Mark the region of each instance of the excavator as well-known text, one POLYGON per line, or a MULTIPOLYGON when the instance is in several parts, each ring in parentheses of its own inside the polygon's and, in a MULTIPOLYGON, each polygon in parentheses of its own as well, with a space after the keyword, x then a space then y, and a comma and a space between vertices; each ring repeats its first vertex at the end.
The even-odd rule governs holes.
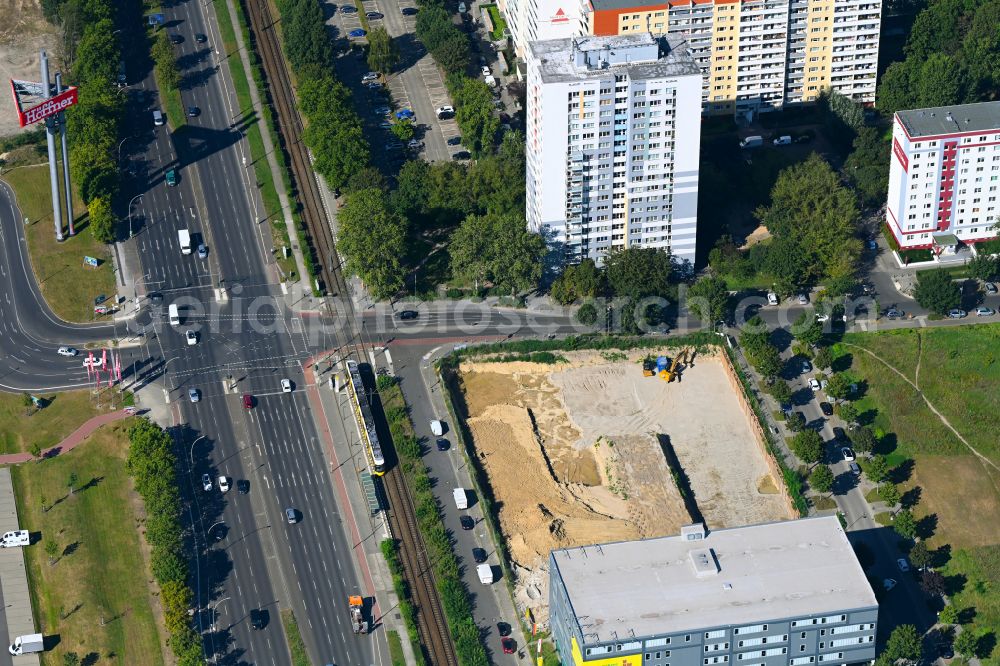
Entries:
POLYGON ((686 347, 674 358, 669 369, 660 370, 659 377, 667 382, 671 382, 674 378, 678 376, 683 366, 687 361, 690 352, 686 347))

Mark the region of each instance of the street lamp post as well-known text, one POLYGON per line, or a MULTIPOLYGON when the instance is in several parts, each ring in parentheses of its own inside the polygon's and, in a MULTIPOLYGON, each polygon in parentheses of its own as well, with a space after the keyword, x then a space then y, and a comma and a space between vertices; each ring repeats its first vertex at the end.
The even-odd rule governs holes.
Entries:
POLYGON ((217 526, 221 525, 225 525, 224 521, 218 521, 211 526, 210 526, 206 532, 206 538, 210 537, 212 530, 217 526))
POLYGON ((202 435, 195 439, 191 446, 189 450, 189 469, 193 474, 193 450, 195 446, 198 442, 206 437, 206 435, 202 435))
POLYGON ((230 597, 226 597, 213 603, 209 603, 209 609, 212 613, 212 625, 211 630, 214 634, 216 629, 215 615, 214 611, 219 606, 226 601, 230 599, 230 597))
POLYGON ((135 196, 130 200, 128 208, 129 230, 129 236, 130 240, 133 236, 132 217, 132 206, 135 201, 144 195, 140 194, 135 196))

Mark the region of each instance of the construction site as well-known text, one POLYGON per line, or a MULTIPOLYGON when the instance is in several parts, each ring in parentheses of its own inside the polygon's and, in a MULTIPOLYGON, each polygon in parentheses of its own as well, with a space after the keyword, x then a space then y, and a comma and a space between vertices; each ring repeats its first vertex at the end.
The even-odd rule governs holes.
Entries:
POLYGON ((666 349, 661 352, 565 352, 552 364, 471 357, 458 365, 459 410, 464 412, 476 459, 485 472, 499 512, 498 518, 516 574, 515 597, 522 610, 530 607, 537 622, 547 621, 547 558, 551 549, 677 534, 681 526, 701 519, 714 529, 792 518, 792 512, 774 462, 766 452, 759 427, 724 356, 710 348, 701 354, 692 349, 666 349))

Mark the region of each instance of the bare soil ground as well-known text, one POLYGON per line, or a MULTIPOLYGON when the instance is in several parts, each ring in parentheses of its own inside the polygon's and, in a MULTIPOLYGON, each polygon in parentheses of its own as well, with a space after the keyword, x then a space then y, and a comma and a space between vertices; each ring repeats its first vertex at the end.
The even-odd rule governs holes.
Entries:
POLYGON ((639 352, 627 359, 610 361, 593 351, 567 354, 569 362, 555 365, 466 361, 459 369, 477 456, 487 472, 499 509, 500 523, 518 571, 517 603, 535 610, 537 621, 546 621, 546 560, 551 549, 679 533, 679 527, 692 521, 668 467, 662 446, 669 441, 686 473, 699 508, 710 528, 789 518, 782 498, 769 489, 775 487, 719 360, 701 356, 673 383, 642 376, 639 352))
POLYGON ((46 49, 50 59, 50 76, 54 77, 55 72, 60 69, 59 52, 59 40, 56 28, 46 22, 40 8, 39 0, 0 0, 0 82, 5 89, 3 110, 0 114, 0 136, 7 136, 23 131, 18 124, 9 90, 9 80, 13 78, 34 81, 40 81, 39 62, 39 49, 46 49))

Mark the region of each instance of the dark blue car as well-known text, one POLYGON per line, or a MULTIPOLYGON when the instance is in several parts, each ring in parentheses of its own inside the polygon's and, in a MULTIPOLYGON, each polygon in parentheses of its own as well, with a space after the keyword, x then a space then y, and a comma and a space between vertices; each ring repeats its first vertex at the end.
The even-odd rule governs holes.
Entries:
POLYGON ((364 29, 359 28, 350 31, 348 36, 356 38, 365 37, 366 33, 364 29))
POLYGON ((409 109, 403 109, 396 112, 395 116, 399 120, 412 120, 415 118, 415 114, 409 109))

